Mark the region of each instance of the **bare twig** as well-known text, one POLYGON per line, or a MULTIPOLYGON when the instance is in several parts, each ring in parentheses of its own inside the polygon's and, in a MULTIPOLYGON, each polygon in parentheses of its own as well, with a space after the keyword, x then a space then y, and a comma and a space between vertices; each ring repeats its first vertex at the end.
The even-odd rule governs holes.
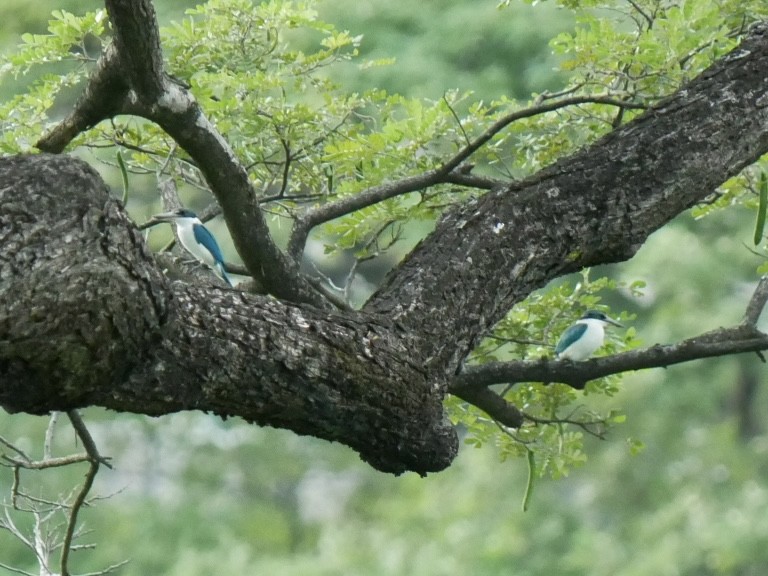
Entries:
POLYGON ((758 283, 747 306, 745 314, 744 323, 750 326, 756 326, 760 316, 763 311, 768 300, 768 276, 763 276, 758 283))
POLYGON ((55 411, 51 413, 51 414, 48 426, 46 432, 44 441, 43 454, 43 460, 50 460, 52 457, 52 450, 53 434, 58 420, 59 412, 55 411))
POLYGON ((15 467, 33 470, 41 470, 51 468, 66 466, 77 463, 88 461, 90 457, 86 454, 77 454, 61 457, 50 458, 38 461, 28 461, 7 456, 2 456, 2 459, 15 467))
POLYGON ((649 30, 653 27, 654 21, 651 15, 647 14, 638 3, 633 0, 627 0, 629 3, 643 18, 646 21, 648 30, 649 30))
POLYGON ((99 460, 95 459, 91 459, 89 469, 87 473, 81 489, 72 505, 62 547, 60 564, 61 576, 70 576, 68 564, 69 556, 72 549, 72 542, 74 537, 78 514, 85 502, 99 469, 99 460))
POLYGON ((522 412, 524 418, 536 424, 550 425, 557 424, 567 424, 581 429, 588 434, 601 439, 605 438, 605 430, 598 427, 606 427, 606 419, 586 420, 580 420, 572 418, 571 416, 561 417, 546 418, 534 416, 524 412, 522 412))
POLYGON ((38 576, 26 571, 16 568, 13 567, 4 563, 0 562, 0 567, 17 574, 21 574, 27 576, 38 576))
MULTIPOLYGON (((49 421, 44 440, 44 459, 37 461, 32 460, 22 451, 7 440, 0 438, 3 445, 15 452, 17 456, 2 455, 2 459, 13 468, 13 482, 11 490, 11 505, 5 505, 4 518, 0 519, 0 529, 5 529, 32 551, 36 556, 41 575, 53 576, 49 561, 51 553, 61 548, 60 576, 70 576, 68 564, 71 551, 90 548, 94 545, 74 545, 73 540, 86 533, 77 527, 77 519, 80 511, 89 501, 88 496, 101 463, 111 468, 107 458, 100 455, 93 439, 78 412, 73 410, 66 413, 86 453, 60 457, 52 456, 53 434, 58 417, 55 412, 49 421), (88 461, 89 467, 84 481, 77 492, 71 506, 66 503, 72 495, 53 501, 27 494, 21 491, 20 468, 39 470, 75 464, 88 461), (31 537, 27 537, 18 527, 9 513, 11 507, 18 511, 31 514, 33 518, 31 537), (67 510, 65 522, 59 527, 49 525, 54 515, 67 510), (21 501, 30 504, 22 506, 21 501)), ((91 574, 106 574, 121 566, 124 562, 91 574)), ((19 574, 28 574, 21 570, 0 563, 3 568, 19 574)))
POLYGON ((470 145, 471 143, 470 139, 463 126, 460 119, 452 106, 445 95, 443 95, 443 100, 457 124, 464 138, 467 145, 470 145))
POLYGON ((70 410, 67 413, 69 419, 78 436, 83 443, 83 445, 89 457, 99 463, 104 465, 108 468, 112 469, 112 465, 108 462, 109 458, 101 456, 98 451, 97 447, 80 414, 75 410, 70 410))
MULTIPOLYGON (((28 462, 31 462, 32 460, 25 452, 16 446, 6 439, 0 435, 0 443, 16 453, 23 459, 28 462)), ((3 454, 3 458, 7 458, 4 456, 3 454)))
POLYGON ((61 576, 70 576, 68 564, 69 556, 72 550, 72 543, 76 534, 77 518, 80 510, 85 503, 101 464, 112 468, 107 459, 99 454, 97 447, 80 414, 75 410, 71 410, 66 413, 88 455, 89 467, 82 486, 71 507, 62 547, 60 564, 61 576))
POLYGON ((111 565, 101 570, 94 572, 90 572, 79 575, 81 576, 100 576, 111 573, 123 566, 128 564, 129 560, 124 560, 124 561, 111 565))

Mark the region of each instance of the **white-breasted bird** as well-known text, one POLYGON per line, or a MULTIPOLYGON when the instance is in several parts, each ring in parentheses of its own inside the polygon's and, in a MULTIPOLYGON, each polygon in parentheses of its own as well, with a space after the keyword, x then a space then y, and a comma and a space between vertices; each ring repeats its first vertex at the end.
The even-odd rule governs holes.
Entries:
POLYGON ((563 332, 555 348, 556 356, 560 359, 568 359, 576 361, 585 360, 604 344, 604 328, 608 323, 622 328, 620 323, 601 312, 594 310, 589 310, 582 317, 563 332))
POLYGON ((154 219, 175 224, 178 238, 182 245, 194 258, 208 267, 220 278, 230 286, 233 286, 224 268, 224 262, 222 253, 214 237, 208 229, 204 226, 195 213, 187 209, 180 209, 175 211, 158 214, 153 217, 154 219))

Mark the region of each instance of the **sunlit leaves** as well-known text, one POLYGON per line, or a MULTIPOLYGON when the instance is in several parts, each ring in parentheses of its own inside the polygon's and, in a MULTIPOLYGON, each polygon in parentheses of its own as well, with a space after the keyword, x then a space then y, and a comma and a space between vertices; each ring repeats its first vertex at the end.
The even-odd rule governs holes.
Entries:
POLYGON ((16 52, 10 54, 7 58, 8 62, 12 65, 14 74, 25 74, 35 65, 66 60, 76 62, 93 61, 88 55, 89 49, 86 42, 90 39, 101 38, 105 32, 104 26, 106 19, 106 12, 102 10, 82 16, 77 16, 65 11, 56 10, 52 12, 53 19, 49 21, 48 34, 43 35, 33 34, 22 34, 22 43, 16 52))
POLYGON ((80 83, 83 75, 78 71, 60 75, 54 74, 45 74, 40 77, 28 88, 26 92, 15 96, 4 102, 0 102, 0 152, 8 154, 19 153, 29 153, 34 151, 34 144, 46 130, 51 120, 50 113, 56 102, 57 96, 64 90, 80 83))
POLYGON ((105 32, 106 13, 102 10, 79 17, 63 11, 54 11, 48 27, 49 34, 43 35, 26 34, 22 36, 22 43, 17 50, 0 60, 0 77, 8 75, 18 79, 35 70, 36 76, 24 91, 0 103, 0 152, 5 153, 31 152, 34 144, 46 130, 53 117, 55 105, 61 94, 71 87, 79 85, 88 74, 93 57, 89 52, 95 49, 105 32), (51 72, 54 64, 58 65, 55 73, 51 72))

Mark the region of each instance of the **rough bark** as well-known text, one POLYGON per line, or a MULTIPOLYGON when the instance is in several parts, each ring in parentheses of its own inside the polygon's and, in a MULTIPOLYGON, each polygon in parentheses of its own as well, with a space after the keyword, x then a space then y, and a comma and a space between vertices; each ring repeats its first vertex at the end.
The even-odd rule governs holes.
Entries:
POLYGON ((369 303, 372 310, 393 315, 403 326, 420 331, 433 348, 426 353, 450 373, 474 345, 475 338, 497 322, 517 302, 555 277, 590 266, 630 259, 648 236, 675 216, 713 193, 717 186, 768 151, 768 30, 757 26, 741 46, 663 102, 574 155, 561 160, 527 180, 492 191, 478 201, 447 215, 435 230, 389 278, 376 297, 369 303))
MULTIPOLYGON (((582 267, 630 258, 647 236, 768 150, 768 37, 764 28, 755 28, 743 45, 663 103, 589 147, 523 182, 496 189, 476 202, 449 212, 433 232, 395 272, 363 312, 327 312, 306 289, 295 264, 264 237, 261 216, 241 167, 187 92, 164 76, 158 59, 125 60, 119 53, 134 35, 126 32, 105 54, 88 90, 73 114, 40 143, 56 151, 102 116, 132 110, 158 122, 197 158, 219 201, 250 271, 286 301, 219 288, 205 288, 167 280, 118 202, 109 198, 102 180, 81 162, 63 155, 0 159, 0 404, 8 410, 36 413, 94 405, 151 415, 196 408, 349 444, 376 468, 397 473, 410 469, 422 473, 447 467, 456 453, 457 439, 442 415, 441 402, 462 360, 478 338, 514 304, 551 279, 582 267), (274 275, 257 259, 259 254, 276 254, 274 275)), ((113 27, 127 26, 148 2, 109 1, 113 27)), ((455 392, 492 408, 487 388, 457 377, 455 392)), ((156 39, 150 38, 150 52, 157 54, 156 39)))
POLYGON ((442 394, 430 383, 414 346, 385 320, 370 316, 325 312, 243 292, 167 281, 117 201, 109 197, 101 178, 83 162, 66 156, 42 155, 0 159, 0 238, 4 247, 0 260, 0 403, 6 410, 36 413, 94 405, 152 415, 195 409, 288 429, 347 444, 378 469, 398 473, 407 469, 422 473, 446 467, 456 454, 456 436, 442 415, 442 394))

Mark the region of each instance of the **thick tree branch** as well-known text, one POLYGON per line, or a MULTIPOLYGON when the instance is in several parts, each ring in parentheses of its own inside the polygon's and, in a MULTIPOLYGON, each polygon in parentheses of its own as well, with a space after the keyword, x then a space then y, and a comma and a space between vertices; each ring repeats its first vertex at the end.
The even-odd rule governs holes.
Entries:
POLYGON ((670 97, 578 153, 563 159, 525 181, 490 192, 477 201, 449 212, 437 227, 391 275, 365 308, 393 316, 405 329, 422 332, 435 368, 452 373, 480 336, 501 319, 513 305, 554 278, 590 265, 621 261, 631 257, 653 231, 712 192, 721 183, 768 152, 768 37, 765 26, 755 27, 740 46, 670 97))
POLYGON ((156 14, 152 2, 123 0, 106 0, 105 4, 113 27, 114 43, 120 60, 121 72, 126 78, 127 84, 140 98, 150 102, 159 100, 167 94, 167 79, 165 75, 156 14))
POLYGON ((494 391, 484 387, 466 386, 460 388, 458 387, 451 393, 465 401, 481 409, 499 423, 510 428, 519 428, 524 423, 525 418, 522 412, 515 406, 507 401, 494 391))
MULTIPOLYGON (((768 151, 768 39, 765 28, 755 28, 739 47, 668 99, 587 148, 525 180, 494 189, 480 199, 448 212, 437 228, 390 277, 363 313, 320 310, 324 302, 271 241, 246 173, 187 90, 165 76, 158 56, 132 62, 124 50, 159 52, 156 30, 139 38, 132 29, 156 25, 147 0, 109 0, 110 15, 122 38, 107 50, 75 112, 39 144, 59 152, 78 131, 118 112, 137 114, 157 122, 192 155, 215 193, 246 266, 280 300, 229 290, 173 283, 162 274, 133 224, 93 170, 68 157, 45 155, 0 160, 0 407, 37 413, 94 405, 152 415, 196 409, 343 442, 380 470, 429 472, 448 466, 458 449, 455 434, 442 415, 442 401, 460 361, 511 306, 553 278, 585 266, 627 259, 658 228, 711 192, 719 184, 768 151)), ((576 387, 608 373, 766 348, 766 336, 754 327, 768 292, 762 283, 741 327, 719 330, 673 346, 662 346, 581 363, 546 361, 470 368, 454 378, 450 391, 495 412, 510 427, 521 414, 490 396, 487 386, 495 381, 562 381, 576 387)), ((433 178, 446 178, 498 127, 493 127, 434 172, 406 185, 421 185, 433 178)))
POLYGON ((96 405, 116 410, 158 415, 185 410, 200 410, 346 443, 377 469, 396 473, 412 470, 422 474, 447 467, 457 452, 457 439, 442 410, 445 382, 435 382, 425 373, 417 342, 380 317, 349 312, 333 313, 237 291, 172 283, 160 272, 138 232, 92 169, 70 157, 41 155, 0 159, 0 237, 5 249, 0 255, 0 405, 7 410, 37 413, 96 405))
POLYGON ((75 138, 81 133, 91 128, 103 120, 114 117, 127 105, 128 88, 120 73, 118 55, 114 44, 110 44, 106 48, 97 63, 82 94, 77 101, 72 111, 49 132, 42 137, 35 145, 41 150, 53 153, 59 153, 75 138))

